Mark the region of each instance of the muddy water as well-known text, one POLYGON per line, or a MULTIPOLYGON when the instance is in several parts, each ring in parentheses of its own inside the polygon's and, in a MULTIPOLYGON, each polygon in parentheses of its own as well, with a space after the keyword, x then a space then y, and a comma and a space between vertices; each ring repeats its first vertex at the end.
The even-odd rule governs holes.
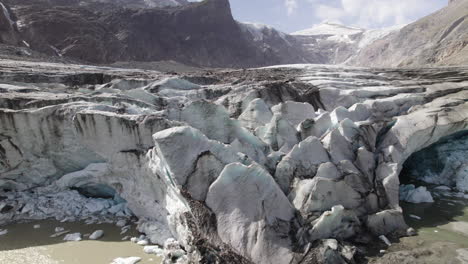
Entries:
POLYGON ((408 224, 418 230, 420 237, 429 240, 453 242, 459 246, 468 248, 468 200, 453 197, 449 198, 435 199, 435 203, 431 204, 415 204, 403 203, 402 205, 405 215, 405 219, 408 224), (422 217, 421 221, 410 216, 410 215, 422 217))
POLYGON ((143 247, 135 244, 129 241, 121 241, 124 236, 137 236, 138 232, 131 230, 124 234, 120 235, 121 229, 113 225, 109 224, 93 225, 88 225, 81 223, 62 223, 55 221, 37 221, 35 222, 21 223, 0 227, 0 229, 8 229, 8 233, 0 237, 0 263, 17 264, 110 264, 114 258, 121 257, 140 257, 143 259, 138 263, 145 264, 160 264, 161 260, 155 255, 148 255, 143 252, 143 247), (76 242, 67 242, 63 241, 63 236, 55 238, 50 237, 54 232, 55 227, 63 227, 71 233, 79 232, 84 235, 89 234, 96 230, 104 230, 104 237, 97 241, 89 240, 84 236, 82 241, 76 242), (40 228, 35 229, 33 225, 40 225, 40 228))
POLYGON ((431 204, 414 204, 401 202, 407 224, 417 230, 418 236, 402 238, 398 241, 393 241, 392 246, 386 249, 386 253, 372 259, 370 263, 394 264, 398 261, 398 264, 427 264, 449 264, 468 263, 468 199, 458 198, 452 196, 438 195, 433 191, 435 202, 431 204), (418 219, 413 216, 422 218, 418 219))

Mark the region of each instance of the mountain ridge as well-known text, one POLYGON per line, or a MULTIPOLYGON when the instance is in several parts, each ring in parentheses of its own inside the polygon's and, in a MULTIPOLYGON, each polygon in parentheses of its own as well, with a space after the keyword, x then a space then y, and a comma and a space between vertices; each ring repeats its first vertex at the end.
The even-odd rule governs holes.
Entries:
POLYGON ((353 65, 379 67, 412 67, 424 65, 468 65, 468 0, 450 1, 448 6, 434 13, 404 27, 399 31, 385 37, 368 46, 357 54, 356 58, 349 63, 353 65))
POLYGON ((342 64, 377 67, 382 66, 452 65, 468 63, 464 58, 468 57, 466 16, 452 15, 453 10, 468 10, 466 0, 451 1, 446 8, 407 26, 368 30, 326 21, 310 28, 287 34, 270 26, 236 21, 232 16, 229 0, 207 0, 200 2, 189 2, 185 0, 117 0, 117 2, 105 0, 3 0, 0 16, 0 54, 12 52, 25 60, 42 53, 39 57, 95 64, 113 64, 119 62, 141 62, 176 61, 189 66, 243 68, 300 63, 327 64, 342 64), (425 27, 430 28, 434 33, 421 31, 425 27), (439 42, 430 44, 437 37, 439 42), (429 44, 434 47, 426 49, 429 44))

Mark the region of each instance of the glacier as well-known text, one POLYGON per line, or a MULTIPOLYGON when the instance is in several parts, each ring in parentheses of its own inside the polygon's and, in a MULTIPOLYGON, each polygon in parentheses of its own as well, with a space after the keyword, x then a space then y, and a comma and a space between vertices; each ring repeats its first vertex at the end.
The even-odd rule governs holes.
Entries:
MULTIPOLYGON (((198 263, 209 259, 234 263, 349 263, 358 255, 357 241, 377 241, 379 236, 407 234, 407 227, 400 205, 400 174, 418 152, 468 129, 468 68, 370 69, 337 66, 307 65, 280 66, 257 69, 206 71, 175 75, 152 71, 46 63, 6 61, 0 63, 0 224, 26 219, 42 219, 52 217, 59 211, 66 213, 58 218, 65 221, 81 220, 111 222, 137 218, 138 228, 149 242, 162 246, 166 260, 179 259, 179 263, 198 263)), ((466 189, 466 166, 452 166, 455 160, 465 163, 455 149, 464 146, 459 142, 439 149, 456 177, 451 177, 452 187, 466 189)))

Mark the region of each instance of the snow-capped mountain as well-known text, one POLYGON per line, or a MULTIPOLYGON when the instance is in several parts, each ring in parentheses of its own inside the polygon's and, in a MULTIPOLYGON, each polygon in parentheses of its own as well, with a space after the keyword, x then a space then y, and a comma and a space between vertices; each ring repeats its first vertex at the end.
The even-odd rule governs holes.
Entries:
POLYGON ((66 6, 73 7, 80 6, 84 7, 87 6, 91 6, 96 9, 99 5, 116 6, 128 8, 154 8, 171 7, 184 5, 189 4, 189 0, 3 0, 3 2, 12 6, 17 5, 44 4, 48 5, 61 6, 66 6))
POLYGON ((119 4, 123 6, 137 8, 148 8, 171 7, 184 5, 190 3, 186 0, 88 0, 84 1, 81 2, 85 3, 88 2, 94 3, 92 2, 98 3, 119 4))
POLYGON ((343 63, 354 57, 360 50, 391 33, 399 30, 402 26, 380 29, 373 29, 369 30, 361 28, 348 26, 333 22, 326 21, 307 29, 295 32, 291 34, 293 36, 300 42, 305 53, 310 54, 321 54, 325 61, 321 63, 334 64, 343 63))
MULTIPOLYGON (((7 7, 12 7, 14 24, 18 25, 17 35, 29 44, 31 49, 46 55, 72 59, 91 63, 110 64, 118 62, 142 62, 175 61, 188 65, 207 67, 254 67, 278 64, 309 63, 314 61, 304 59, 301 47, 293 37, 267 26, 247 23, 239 23, 232 17, 229 0, 207 0, 197 3, 185 0, 0 0, 7 7), (177 8, 162 8, 176 6, 177 8)), ((4 42, 8 33, 6 30, 0 30, 0 43, 4 42)), ((0 19, 8 22, 8 18, 4 15, 0 19)))
POLYGON ((361 33, 365 31, 364 29, 355 27, 346 26, 341 24, 325 21, 322 23, 314 26, 308 29, 301 30, 293 33, 290 35, 305 36, 331 35, 335 36, 342 35, 340 36, 347 35, 353 35, 361 33))

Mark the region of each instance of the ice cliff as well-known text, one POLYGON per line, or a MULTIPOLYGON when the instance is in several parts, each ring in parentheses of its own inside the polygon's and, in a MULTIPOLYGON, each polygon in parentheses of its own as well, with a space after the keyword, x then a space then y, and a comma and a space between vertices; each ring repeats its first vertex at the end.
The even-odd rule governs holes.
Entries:
POLYGON ((171 75, 149 71, 102 68, 87 66, 1 61, 0 80, 0 222, 49 217, 63 205, 52 206, 56 194, 76 207, 67 214, 57 217, 67 220, 82 219, 96 215, 107 217, 139 217, 139 228, 155 243, 162 245, 169 239, 175 238, 185 251, 184 261, 199 262, 256 263, 351 263, 357 251, 353 244, 370 242, 373 237, 407 231, 399 203, 399 175, 405 162, 412 154, 468 127, 468 68, 408 69, 370 69, 300 65, 233 71, 196 72, 184 75, 171 75))

